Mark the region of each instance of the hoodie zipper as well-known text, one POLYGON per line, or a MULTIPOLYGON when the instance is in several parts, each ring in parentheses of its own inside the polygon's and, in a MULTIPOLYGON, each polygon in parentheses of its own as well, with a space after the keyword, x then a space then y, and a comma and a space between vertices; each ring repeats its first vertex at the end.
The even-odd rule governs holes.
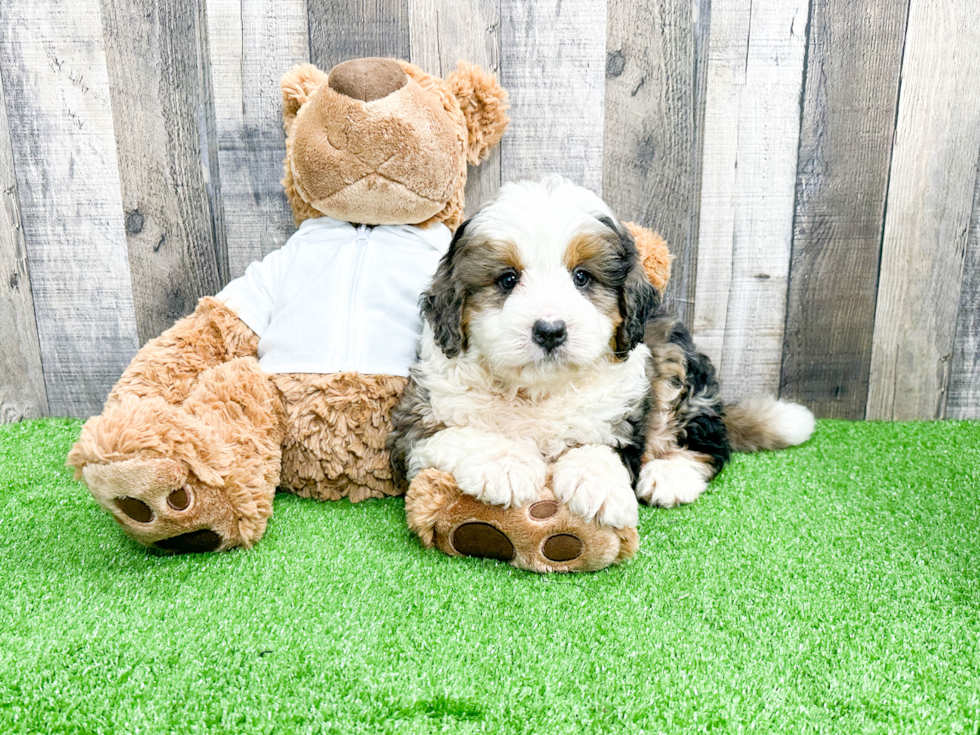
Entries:
POLYGON ((352 275, 352 283, 349 297, 348 310, 348 320, 345 326, 348 335, 347 346, 347 356, 348 362, 354 362, 353 346, 355 330, 355 315, 354 311, 359 283, 360 272, 365 258, 372 228, 367 225, 361 224, 356 228, 355 248, 355 257, 352 275))

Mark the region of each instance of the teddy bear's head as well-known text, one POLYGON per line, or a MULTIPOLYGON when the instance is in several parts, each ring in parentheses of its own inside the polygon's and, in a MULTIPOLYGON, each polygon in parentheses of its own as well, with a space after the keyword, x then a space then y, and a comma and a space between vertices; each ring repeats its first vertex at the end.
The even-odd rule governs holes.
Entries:
POLYGON ((477 165, 500 139, 508 123, 506 94, 492 75, 463 61, 446 80, 431 76, 407 62, 381 58, 363 58, 340 63, 327 74, 309 64, 295 67, 282 78, 286 148, 284 185, 297 224, 324 215, 351 222, 373 225, 445 223, 452 230, 461 223, 468 162, 477 165))

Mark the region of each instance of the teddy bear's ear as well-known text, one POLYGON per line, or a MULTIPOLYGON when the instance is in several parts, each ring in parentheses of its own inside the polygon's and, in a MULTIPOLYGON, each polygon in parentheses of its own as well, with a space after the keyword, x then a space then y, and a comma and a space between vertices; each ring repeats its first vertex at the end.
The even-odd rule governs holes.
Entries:
POLYGON ((669 253, 666 242, 660 235, 648 229, 628 221, 625 225, 633 237, 642 262, 643 267, 652 285, 662 294, 669 280, 673 256, 669 253))
POLYGON ((476 165, 486 158, 491 148, 498 143, 509 122, 506 112, 509 106, 508 96, 505 90, 497 83, 496 78, 479 67, 459 60, 458 68, 446 78, 465 116, 468 133, 467 159, 470 164, 476 165))
POLYGON ((320 85, 327 82, 328 76, 312 64, 303 64, 295 67, 285 73, 281 81, 283 104, 284 124, 287 130, 295 117, 299 109, 320 85))

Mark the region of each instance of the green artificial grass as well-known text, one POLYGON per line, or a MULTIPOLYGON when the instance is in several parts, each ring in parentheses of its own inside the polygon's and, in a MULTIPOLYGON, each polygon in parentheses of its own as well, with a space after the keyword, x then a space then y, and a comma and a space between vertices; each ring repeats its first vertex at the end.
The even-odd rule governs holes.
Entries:
POLYGON ((77 420, 44 420, 0 427, 0 733, 326 733, 805 732, 977 732, 980 725, 980 422, 904 424, 821 422, 810 444, 784 452, 737 456, 706 496, 691 506, 668 511, 640 508, 640 554, 628 564, 590 575, 536 576, 490 560, 454 559, 423 549, 405 528, 402 500, 324 503, 280 495, 266 537, 250 552, 173 556, 150 552, 130 541, 64 468, 64 456, 80 430, 77 420))

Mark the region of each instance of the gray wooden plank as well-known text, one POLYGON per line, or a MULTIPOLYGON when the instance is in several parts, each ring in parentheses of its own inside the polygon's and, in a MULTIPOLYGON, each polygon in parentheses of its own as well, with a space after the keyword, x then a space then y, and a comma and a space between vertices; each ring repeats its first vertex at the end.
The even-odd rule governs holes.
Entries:
POLYGON ((0 80, 0 217, 0 305, 0 385, 0 423, 9 423, 47 415, 47 402, 25 243, 21 224, 20 203, 11 148, 3 88, 0 80))
POLYGON ((22 3, 0 3, 0 55, 8 119, 49 409, 52 415, 86 416, 98 412, 110 389, 137 350, 138 342, 123 217, 98 0, 34 0, 22 3))
POLYGON ((102 14, 120 179, 138 331, 141 343, 153 338, 193 310, 198 299, 220 290, 223 272, 227 273, 227 256, 217 238, 206 179, 209 173, 207 136, 201 133, 208 101, 203 96, 205 86, 199 39, 202 33, 199 3, 146 0, 102 0, 102 14))
POLYGON ((786 293, 791 246, 805 43, 809 0, 727 0, 712 3, 706 100, 694 329, 696 343, 718 365, 723 392, 730 399, 756 394, 774 394, 778 391, 785 321, 786 293))
POLYGON ((306 0, 207 0, 207 36, 218 145, 217 157, 220 174, 220 200, 226 236, 230 278, 240 276, 249 264, 281 246, 296 229, 281 182, 285 152, 280 81, 283 74, 295 65, 309 62, 309 41, 306 0))
POLYGON ((863 419, 867 398, 882 229, 908 5, 908 0, 891 0, 855 3, 850 0, 812 0, 796 189, 796 202, 780 394, 802 402, 822 417, 863 419))
POLYGON ((945 417, 953 419, 980 419, 980 174, 975 185, 970 230, 964 263, 956 329, 953 346, 953 354, 946 397, 945 417))
POLYGON ((503 180, 559 173, 601 195, 605 88, 606 0, 501 0, 501 82, 510 93, 512 122, 502 141, 501 168, 503 180))
MULTIPOLYGON (((214 258, 217 269, 218 282, 222 287, 231 280, 221 183, 219 159, 219 138, 215 97, 215 88, 212 71, 207 13, 207 0, 194 0, 196 13, 195 24, 197 51, 195 57, 198 66, 197 77, 199 89, 197 116, 200 140, 200 159, 204 187, 207 195, 214 242, 214 258)), ((184 0, 175 0, 179 3, 184 0)))
POLYGON ((620 217, 653 228, 665 238, 674 257, 666 301, 689 325, 693 320, 693 305, 696 270, 701 178, 701 162, 710 5, 709 0, 657 0, 645 4, 629 0, 608 0, 603 179, 603 194, 620 217))
POLYGON ((980 4, 972 0, 912 0, 909 11, 895 141, 889 183, 874 329, 867 413, 869 419, 931 419, 941 417, 945 406, 966 247, 980 150, 980 4))
MULTIPOLYGON (((458 61, 462 59, 478 65, 485 70, 499 75, 499 39, 500 7, 499 0, 410 0, 409 11, 411 62, 429 73, 444 78, 455 70, 458 61)), ((482 203, 494 195, 501 183, 500 162, 500 146, 496 146, 478 167, 469 166, 466 189, 466 214, 473 214, 482 203)))
POLYGON ((361 57, 391 57, 403 59, 410 59, 409 0, 308 0, 310 60, 324 71, 328 71, 336 64, 349 59, 361 57))

